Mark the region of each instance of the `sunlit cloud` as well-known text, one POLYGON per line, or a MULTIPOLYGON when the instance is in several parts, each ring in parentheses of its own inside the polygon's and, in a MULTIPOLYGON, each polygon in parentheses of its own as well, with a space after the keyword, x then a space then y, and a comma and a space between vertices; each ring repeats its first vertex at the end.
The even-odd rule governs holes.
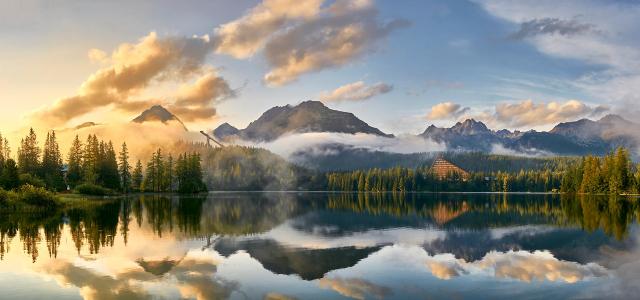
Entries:
POLYGON ((362 80, 357 82, 351 83, 341 86, 330 92, 328 91, 323 92, 320 96, 320 100, 324 102, 356 101, 360 101, 369 99, 382 94, 389 93, 394 87, 390 85, 382 82, 371 85, 367 85, 362 80))
POLYGON ((443 102, 436 105, 432 107, 430 111, 427 115, 427 119, 432 120, 452 119, 457 118, 469 111, 470 107, 463 107, 462 105, 451 102, 443 102))
MULTIPOLYGON (((75 118, 110 105, 117 105, 121 108, 129 108, 129 101, 139 95, 154 82, 181 81, 202 73, 206 71, 205 58, 212 48, 208 37, 194 37, 190 38, 172 37, 160 38, 154 31, 134 44, 125 43, 120 45, 111 55, 109 65, 100 69, 90 76, 81 86, 76 95, 58 100, 52 105, 35 112, 31 117, 32 121, 49 125, 60 126, 75 118)), ((99 52, 93 51, 93 58, 101 58, 99 52)), ((141 106, 138 99, 132 107, 137 107, 141 106)))
POLYGON ((264 77, 264 81, 271 86, 280 86, 297 80, 301 75, 347 64, 367 53, 375 50, 375 44, 397 29, 409 25, 405 20, 393 20, 387 23, 382 23, 377 19, 378 12, 372 0, 340 1, 322 6, 327 1, 319 0, 293 1, 289 0, 265 0, 242 17, 217 28, 215 32, 216 52, 230 55, 239 58, 249 58, 262 49, 270 70, 264 77))

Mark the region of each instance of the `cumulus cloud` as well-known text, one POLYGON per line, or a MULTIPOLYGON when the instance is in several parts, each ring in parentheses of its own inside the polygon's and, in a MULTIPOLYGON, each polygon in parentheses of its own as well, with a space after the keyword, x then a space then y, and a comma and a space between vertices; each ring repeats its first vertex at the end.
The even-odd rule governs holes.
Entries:
POLYGON ((215 30, 216 52, 233 56, 237 58, 250 58, 262 49, 271 70, 263 77, 266 83, 273 86, 283 85, 294 81, 303 74, 344 65, 374 50, 376 43, 394 30, 408 25, 406 20, 394 20, 384 24, 377 19, 378 12, 372 0, 346 1, 339 1, 326 5, 325 0, 306 0, 302 1, 284 0, 265 0, 238 19, 220 26, 215 30))
POLYGON ((359 81, 341 86, 330 92, 326 91, 321 94, 320 100, 324 102, 351 101, 359 101, 369 99, 376 96, 390 92, 393 88, 393 86, 382 82, 367 86, 364 81, 359 81))
POLYGON ((603 267, 595 263, 581 264, 574 262, 558 260, 549 251, 513 251, 503 252, 491 251, 480 260, 472 262, 466 262, 449 254, 430 256, 426 259, 425 265, 430 269, 433 275, 441 279, 449 279, 466 274, 489 274, 498 278, 508 278, 527 282, 538 281, 551 281, 573 283, 590 278, 608 276, 609 272, 603 267))
POLYGON ((381 25, 377 20, 377 11, 371 1, 357 1, 348 3, 338 2, 328 7, 325 12, 309 22, 301 23, 285 31, 276 34, 265 46, 265 56, 272 69, 264 77, 266 83, 275 86, 286 84, 296 80, 301 75, 307 73, 344 65, 373 50, 376 42, 384 38, 394 30, 408 25, 407 21, 397 20, 381 25))
POLYGON ((556 18, 541 18, 539 19, 533 19, 520 24, 520 29, 509 36, 512 39, 522 39, 538 35, 549 34, 557 34, 567 36, 575 35, 593 31, 595 30, 594 24, 582 23, 575 19, 567 20, 556 18))
POLYGON ((457 118, 469 111, 471 109, 468 107, 463 107, 459 104, 451 102, 444 102, 436 105, 432 107, 430 112, 427 115, 427 119, 432 120, 437 120, 457 118))
POLYGON ((391 289, 387 287, 377 285, 371 282, 357 278, 345 278, 336 277, 332 278, 321 278, 318 283, 320 287, 332 289, 344 296, 355 299, 364 300, 368 294, 379 299, 383 299, 391 293, 391 289))
POLYGON ((169 106, 170 110, 180 117, 184 121, 189 122, 210 119, 216 115, 217 111, 215 105, 225 100, 236 96, 236 91, 231 88, 226 80, 218 75, 214 72, 210 71, 200 78, 193 85, 183 85, 180 89, 176 101, 169 106))
MULTIPOLYGON (((109 65, 102 68, 90 76, 81 86, 76 95, 58 100, 52 105, 35 112, 32 116, 32 120, 50 125, 61 125, 75 118, 111 104, 117 105, 121 108, 129 108, 129 101, 154 82, 160 82, 170 80, 184 80, 201 73, 206 69, 204 64, 207 54, 211 52, 211 44, 208 37, 193 37, 189 38, 177 37, 160 38, 154 31, 134 44, 125 43, 120 45, 111 55, 109 65)), ((93 57, 100 58, 100 54, 94 51, 93 57)), ((141 103, 134 103, 133 107, 138 107, 141 103)))
POLYGON ((531 100, 525 100, 517 103, 505 103, 497 104, 495 108, 495 116, 496 121, 507 126, 518 128, 543 125, 553 124, 570 120, 572 121, 588 115, 596 109, 576 100, 570 100, 563 103, 559 102, 539 103, 535 103, 531 100))
POLYGON ((227 54, 237 58, 247 58, 253 56, 257 51, 261 49, 273 33, 279 30, 289 22, 297 20, 311 19, 316 17, 320 11, 320 7, 324 0, 264 0, 263 2, 252 9, 244 16, 238 19, 220 26, 215 30, 217 41, 216 53, 227 54))

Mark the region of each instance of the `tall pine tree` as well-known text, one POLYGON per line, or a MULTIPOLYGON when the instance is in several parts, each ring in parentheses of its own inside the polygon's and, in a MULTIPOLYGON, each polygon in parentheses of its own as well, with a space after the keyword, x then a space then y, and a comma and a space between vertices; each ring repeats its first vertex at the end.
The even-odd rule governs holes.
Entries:
POLYGON ((83 176, 83 171, 82 167, 83 163, 83 151, 82 144, 77 134, 68 153, 67 162, 68 167, 67 176, 67 182, 70 187, 73 188, 82 182, 83 176))
POLYGON ((20 173, 29 174, 33 176, 37 176, 40 170, 40 149, 38 145, 37 138, 35 131, 31 128, 28 135, 21 140, 21 144, 18 150, 18 165, 20 173))
POLYGON ((62 158, 56 138, 55 132, 53 131, 48 133, 45 141, 42 162, 41 175, 44 180, 47 187, 52 190, 60 191, 65 189, 64 179, 62 171, 62 158))
POLYGON ((124 193, 128 193, 131 189, 132 180, 130 170, 131 168, 129 164, 129 156, 128 149, 126 143, 123 143, 118 159, 119 161, 119 173, 121 184, 121 188, 124 193))
POLYGON ((140 160, 138 160, 132 174, 132 190, 137 191, 143 191, 144 188, 143 183, 143 176, 144 178, 142 164, 140 160))

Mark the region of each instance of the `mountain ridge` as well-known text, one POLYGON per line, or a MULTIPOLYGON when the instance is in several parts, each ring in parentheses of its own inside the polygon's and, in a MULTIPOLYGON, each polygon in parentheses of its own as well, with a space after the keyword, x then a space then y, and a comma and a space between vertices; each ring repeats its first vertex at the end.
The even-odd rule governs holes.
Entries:
POLYGON ((625 128, 639 127, 638 125, 617 115, 608 115, 598 120, 582 119, 569 122, 561 122, 548 131, 539 131, 531 130, 524 132, 516 131, 512 132, 506 129, 496 130, 491 130, 483 122, 470 119, 460 122, 449 128, 441 128, 431 124, 418 136, 431 139, 437 142, 445 143, 450 150, 465 150, 490 152, 495 145, 499 144, 509 149, 525 152, 534 150, 566 155, 603 154, 619 146, 634 147, 638 146, 638 139, 629 132, 625 133, 625 128))
POLYGON ((328 132, 347 133, 351 134, 360 133, 371 134, 391 138, 393 134, 387 134, 376 128, 371 126, 357 117, 352 113, 330 109, 321 102, 308 100, 300 103, 294 106, 290 105, 272 107, 266 111, 257 119, 253 121, 244 129, 238 129, 227 123, 218 126, 213 132, 216 137, 223 139, 229 138, 234 136, 242 139, 254 141, 272 141, 283 135, 291 133, 328 132))

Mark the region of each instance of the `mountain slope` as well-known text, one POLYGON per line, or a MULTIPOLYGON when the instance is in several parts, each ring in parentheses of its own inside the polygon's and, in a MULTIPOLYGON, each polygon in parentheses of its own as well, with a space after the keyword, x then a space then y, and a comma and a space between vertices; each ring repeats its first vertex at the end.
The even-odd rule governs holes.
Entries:
POLYGON ((471 119, 456 124, 450 128, 440 128, 433 125, 429 126, 420 136, 424 138, 428 138, 438 142, 445 143, 450 150, 465 150, 489 152, 497 145, 513 150, 528 153, 546 152, 565 155, 603 154, 619 146, 625 146, 631 148, 637 147, 638 143, 637 125, 616 115, 609 115, 597 121, 582 119, 577 121, 561 123, 548 132, 540 132, 532 130, 524 133, 518 131, 512 132, 505 129, 494 131, 487 128, 485 124, 471 119))
POLYGON ((188 131, 186 127, 182 121, 176 116, 163 107, 159 105, 155 105, 144 111, 138 116, 131 121, 136 123, 155 122, 160 122, 164 124, 176 124, 182 127, 186 131, 188 131))
POLYGON ((318 101, 305 101, 296 106, 280 106, 274 107, 266 111, 256 120, 252 122, 245 129, 234 131, 235 127, 225 123, 214 130, 214 134, 219 138, 224 138, 233 135, 235 135, 243 139, 257 141, 272 141, 285 134, 292 133, 327 132, 347 133, 351 134, 358 133, 363 133, 376 135, 386 137, 393 137, 393 135, 386 134, 378 129, 370 126, 351 113, 334 110, 327 107, 322 103, 318 101))

